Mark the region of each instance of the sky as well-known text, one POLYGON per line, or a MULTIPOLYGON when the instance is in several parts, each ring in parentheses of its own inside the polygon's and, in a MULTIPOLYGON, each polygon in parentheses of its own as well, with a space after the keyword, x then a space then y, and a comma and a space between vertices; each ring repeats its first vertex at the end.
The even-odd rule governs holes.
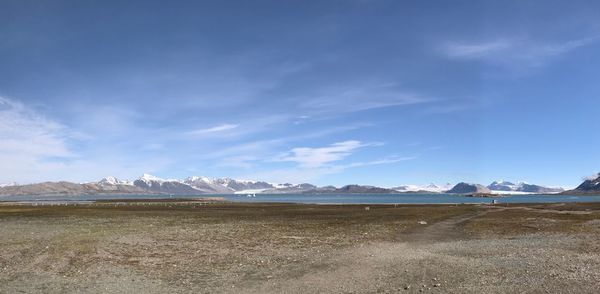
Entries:
POLYGON ((193 175, 324 185, 367 184, 388 187, 404 184, 455 183, 462 181, 485 184, 500 179, 566 187, 576 186, 582 178, 600 170, 600 116, 600 3, 596 1, 422 1, 369 0, 237 1, 59 1, 0 0, 0 182, 26 183, 61 180, 78 182, 95 181, 108 175, 131 180, 145 173, 167 178, 183 178, 193 175))

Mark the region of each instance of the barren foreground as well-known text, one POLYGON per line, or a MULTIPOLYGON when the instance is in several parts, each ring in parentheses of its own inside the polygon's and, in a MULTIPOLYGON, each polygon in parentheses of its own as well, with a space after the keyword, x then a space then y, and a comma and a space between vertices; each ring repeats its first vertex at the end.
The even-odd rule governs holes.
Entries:
POLYGON ((519 293, 599 293, 600 287, 600 204, 563 204, 494 206, 480 205, 367 205, 324 205, 261 204, 127 203, 119 206, 109 203, 92 205, 48 207, 0 204, 0 293, 204 293, 227 292, 262 293, 519 293))

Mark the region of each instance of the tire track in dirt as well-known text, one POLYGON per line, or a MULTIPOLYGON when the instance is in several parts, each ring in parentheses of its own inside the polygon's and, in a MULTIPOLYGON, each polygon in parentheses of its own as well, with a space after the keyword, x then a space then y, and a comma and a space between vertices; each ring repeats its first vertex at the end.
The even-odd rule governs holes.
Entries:
MULTIPOLYGON (((451 241, 459 240, 467 238, 467 236, 463 229, 463 225, 470 220, 485 215, 491 211, 486 209, 486 210, 474 212, 451 217, 434 223, 433 224, 420 226, 401 234, 398 238, 399 241, 410 243, 425 243, 451 241)), ((504 208, 500 208, 493 211, 499 211, 504 210, 504 208)))

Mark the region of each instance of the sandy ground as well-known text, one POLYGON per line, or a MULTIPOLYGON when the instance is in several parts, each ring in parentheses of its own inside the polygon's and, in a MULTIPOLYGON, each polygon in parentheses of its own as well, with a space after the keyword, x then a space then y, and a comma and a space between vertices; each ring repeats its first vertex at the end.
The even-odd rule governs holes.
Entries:
POLYGON ((482 205, 367 205, 325 205, 255 204, 132 203, 117 205, 109 203, 66 207, 49 207, 0 204, 0 293, 419 293, 600 293, 600 204, 563 204, 494 206, 482 205))

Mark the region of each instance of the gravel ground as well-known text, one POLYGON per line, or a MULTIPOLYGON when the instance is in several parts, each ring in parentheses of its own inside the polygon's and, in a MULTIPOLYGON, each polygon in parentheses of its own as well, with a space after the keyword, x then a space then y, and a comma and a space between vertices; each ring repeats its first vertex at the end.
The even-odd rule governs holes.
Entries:
POLYGON ((212 203, 198 206, 192 203, 126 203, 118 206, 107 203, 66 207, 47 207, 6 204, 0 204, 0 293, 420 293, 599 293, 600 284, 600 204, 564 204, 494 206, 480 205, 370 205, 368 210, 362 205, 320 205, 212 203))

